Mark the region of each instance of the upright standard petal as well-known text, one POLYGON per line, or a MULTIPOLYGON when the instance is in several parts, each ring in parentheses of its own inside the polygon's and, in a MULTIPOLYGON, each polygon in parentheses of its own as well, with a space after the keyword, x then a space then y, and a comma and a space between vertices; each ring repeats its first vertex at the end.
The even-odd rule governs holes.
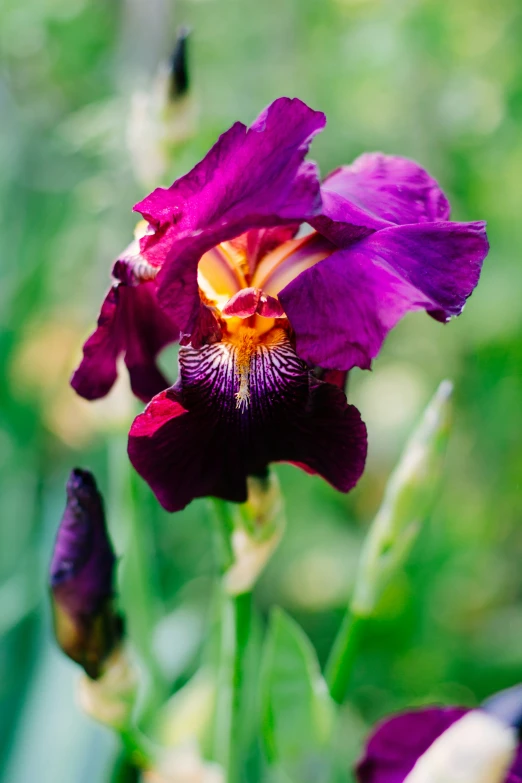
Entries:
POLYGON ((478 281, 483 260, 489 250, 484 223, 462 223, 440 222, 391 227, 356 242, 346 249, 338 251, 302 273, 279 293, 279 298, 295 332, 297 353, 303 360, 327 369, 348 370, 355 366, 368 369, 388 333, 408 311, 423 309, 438 320, 445 321, 461 312, 478 281))
POLYGON ((338 168, 325 179, 321 187, 323 205, 321 215, 311 221, 313 227, 340 247, 356 239, 392 225, 409 224, 449 220, 450 206, 438 183, 417 163, 405 158, 377 153, 364 153, 350 165, 338 168))
POLYGON ((155 281, 134 285, 117 283, 112 287, 103 302, 96 330, 84 345, 82 362, 72 376, 71 384, 77 393, 90 401, 107 395, 117 378, 117 360, 123 353, 130 377, 131 387, 135 395, 147 403, 153 396, 170 385, 157 366, 156 361, 157 354, 167 345, 178 339, 179 329, 161 309, 157 301, 155 281))
POLYGON ((190 347, 180 349, 180 381, 176 386, 153 399, 143 414, 137 417, 130 431, 129 454, 132 464, 152 488, 161 504, 169 511, 179 510, 194 498, 212 495, 231 501, 244 502, 247 496, 246 479, 248 475, 262 475, 271 461, 287 461, 296 463, 310 472, 319 474, 340 490, 347 491, 353 487, 363 471, 366 453, 366 430, 357 410, 348 404, 342 391, 335 386, 313 378, 305 365, 298 357, 282 329, 255 347, 246 365, 243 360, 244 345, 221 342, 196 350, 190 347))
POLYGON ((249 128, 237 122, 221 137, 203 160, 189 173, 175 182, 169 189, 158 189, 135 207, 155 229, 154 234, 141 239, 141 251, 145 258, 162 268, 158 278, 160 303, 186 334, 192 332, 199 316, 200 304, 197 280, 197 266, 202 255, 221 242, 233 239, 251 229, 283 226, 309 219, 319 212, 321 200, 316 164, 303 161, 313 136, 324 127, 326 120, 322 113, 314 111, 297 99, 280 98, 270 105, 249 128))

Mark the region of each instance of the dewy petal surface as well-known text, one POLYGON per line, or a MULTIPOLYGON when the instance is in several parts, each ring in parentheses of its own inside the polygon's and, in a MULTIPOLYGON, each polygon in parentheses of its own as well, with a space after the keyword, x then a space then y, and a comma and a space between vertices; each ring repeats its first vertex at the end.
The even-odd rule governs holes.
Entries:
MULTIPOLYGON (((423 755, 437 738, 452 725, 466 714, 470 710, 459 707, 430 707, 420 710, 399 714, 378 724, 369 739, 363 755, 357 765, 356 774, 359 783, 402 783, 413 768, 419 757, 423 755)), ((505 783, 522 783, 522 746, 519 746, 516 756, 505 783)))
POLYGON ((338 387, 313 379, 305 364, 297 357, 289 339, 280 331, 268 344, 260 344, 252 355, 248 376, 248 399, 237 400, 242 388, 242 379, 237 373, 238 361, 237 349, 230 343, 216 343, 195 351, 192 347, 180 349, 180 381, 176 386, 153 399, 143 414, 137 417, 131 429, 129 440, 129 456, 135 468, 150 485, 163 506, 171 512, 181 509, 194 498, 211 495, 242 503, 247 497, 246 476, 263 474, 270 461, 295 462, 322 476, 340 490, 347 491, 355 485, 363 470, 366 453, 366 429, 357 410, 346 403, 346 397, 338 387))
POLYGON ((124 354, 134 394, 145 402, 170 385, 156 365, 156 357, 160 350, 178 338, 180 331, 160 308, 156 296, 156 286, 154 281, 133 286, 118 283, 112 287, 103 302, 96 330, 85 343, 83 360, 71 378, 71 384, 78 394, 89 400, 99 399, 109 392, 117 377, 117 361, 120 355, 124 354))
POLYGON ((304 161, 311 139, 324 127, 326 120, 322 113, 314 111, 298 99, 280 98, 270 105, 249 128, 238 122, 222 135, 204 159, 189 173, 175 182, 169 189, 158 189, 135 207, 155 228, 155 233, 140 240, 142 254, 152 263, 163 266, 158 278, 160 303, 171 315, 183 332, 191 332, 198 317, 200 305, 197 281, 197 266, 201 255, 220 243, 235 238, 249 230, 283 226, 307 220, 319 212, 321 201, 317 169, 314 163, 304 161))
POLYGON ((314 228, 339 246, 380 229, 395 225, 449 220, 450 204, 437 182, 417 163, 405 158, 377 153, 364 153, 350 165, 339 168, 326 177, 321 187, 323 206, 321 215, 311 221, 314 228))
POLYGON ((425 309, 434 317, 443 321, 459 314, 478 281, 483 260, 489 250, 484 223, 462 223, 441 222, 392 227, 379 231, 333 254, 301 274, 280 292, 279 298, 296 334, 297 353, 304 360, 327 369, 348 370, 355 366, 369 368, 373 357, 377 354, 387 334, 408 311, 425 309))

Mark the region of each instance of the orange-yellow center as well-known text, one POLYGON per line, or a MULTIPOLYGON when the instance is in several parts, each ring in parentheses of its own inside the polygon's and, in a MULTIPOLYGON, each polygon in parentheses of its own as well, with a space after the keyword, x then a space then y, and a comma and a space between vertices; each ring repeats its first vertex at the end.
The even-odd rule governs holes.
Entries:
POLYGON ((225 315, 223 311, 230 299, 243 289, 254 288, 276 299, 281 290, 303 271, 313 266, 331 253, 331 247, 314 231, 305 237, 285 242, 259 260, 255 265, 251 264, 247 254, 247 242, 240 237, 232 242, 223 242, 203 255, 198 266, 198 283, 203 300, 215 307, 225 328, 223 340, 233 347, 235 368, 239 384, 236 399, 237 408, 247 408, 250 401, 250 377, 252 357, 261 343, 271 344, 272 331, 280 333, 280 329, 288 331, 289 325, 285 317, 280 318, 264 317, 257 313, 244 317, 225 315))

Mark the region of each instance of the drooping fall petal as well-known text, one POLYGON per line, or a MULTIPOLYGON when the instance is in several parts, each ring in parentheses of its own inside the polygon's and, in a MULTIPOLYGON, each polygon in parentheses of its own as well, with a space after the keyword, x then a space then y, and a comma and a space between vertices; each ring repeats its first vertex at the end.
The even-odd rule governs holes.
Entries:
POLYGON ((262 475, 271 461, 287 461, 295 463, 323 477, 340 490, 347 491, 355 485, 363 470, 366 453, 366 429, 356 408, 347 404, 345 394, 337 387, 313 378, 305 365, 296 355, 283 330, 268 344, 258 346, 252 355, 246 375, 238 374, 238 349, 227 343, 216 343, 197 350, 183 347, 180 352, 181 381, 175 387, 157 396, 134 422, 129 437, 129 456, 135 468, 150 485, 161 503, 169 512, 181 509, 194 498, 212 495, 233 501, 244 502, 247 496, 246 479, 248 475, 262 475))
POLYGON ((168 387, 169 383, 157 366, 156 357, 163 347, 177 340, 180 330, 158 306, 154 281, 137 285, 115 284, 110 290, 103 302, 96 330, 86 342, 82 361, 72 377, 71 384, 78 394, 91 401, 107 395, 117 378, 117 360, 123 354, 129 372, 132 390, 142 401, 147 402, 156 394, 168 387))

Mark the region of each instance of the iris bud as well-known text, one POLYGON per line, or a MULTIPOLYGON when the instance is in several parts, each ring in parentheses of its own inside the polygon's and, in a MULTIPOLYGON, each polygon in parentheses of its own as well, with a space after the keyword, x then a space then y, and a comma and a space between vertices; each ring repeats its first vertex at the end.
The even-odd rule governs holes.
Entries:
POLYGON ((172 55, 169 60, 161 64, 152 82, 146 90, 138 90, 133 93, 127 132, 127 142, 136 179, 147 186, 155 185, 163 178, 169 176, 169 171, 175 159, 176 152, 180 145, 194 136, 196 131, 197 107, 189 92, 188 47, 189 28, 181 27, 178 32, 172 55))
POLYGON ((50 585, 53 609, 55 634, 59 645, 67 656, 82 666, 89 677, 96 679, 102 674, 105 661, 118 646, 123 636, 123 620, 113 607, 114 589, 115 556, 107 532, 102 498, 91 473, 80 469, 73 469, 66 486, 67 498, 66 507, 59 526, 50 569, 50 585))
POLYGON ((177 37, 172 55, 170 61, 170 98, 174 101, 180 99, 188 92, 189 88, 188 57, 188 39, 190 31, 188 27, 182 26, 178 31, 177 37))
POLYGON ((421 421, 408 442, 398 464, 388 482, 382 504, 374 520, 363 549, 351 610, 358 616, 368 616, 372 614, 389 578, 401 568, 418 534, 421 524, 430 512, 438 485, 442 468, 442 464, 449 433, 452 387, 451 381, 443 381, 425 411, 421 421))

